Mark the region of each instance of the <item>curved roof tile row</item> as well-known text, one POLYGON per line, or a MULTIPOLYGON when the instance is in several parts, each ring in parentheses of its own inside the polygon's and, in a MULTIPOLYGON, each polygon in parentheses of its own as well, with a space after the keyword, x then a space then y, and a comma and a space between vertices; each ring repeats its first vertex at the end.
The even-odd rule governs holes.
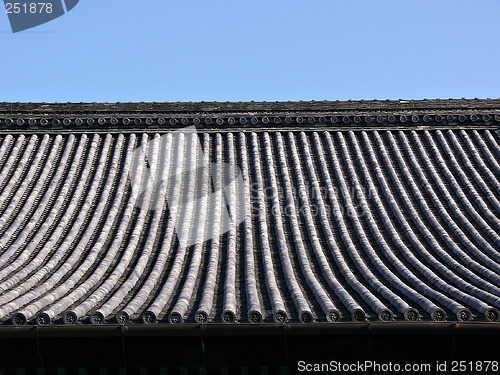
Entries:
POLYGON ((196 133, 191 131, 162 134, 5 135, 0 138, 0 319, 5 324, 146 323, 211 323, 312 322, 418 320, 499 321, 500 315, 500 139, 498 133, 488 130, 450 130, 394 131, 329 131, 196 133))

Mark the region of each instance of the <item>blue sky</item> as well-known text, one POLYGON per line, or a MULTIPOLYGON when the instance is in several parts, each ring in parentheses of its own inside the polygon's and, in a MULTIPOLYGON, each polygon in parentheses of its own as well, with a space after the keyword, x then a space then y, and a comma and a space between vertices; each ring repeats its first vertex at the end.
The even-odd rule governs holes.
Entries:
POLYGON ((80 0, 79 5, 62 17, 31 30, 12 34, 3 6, 0 15, 0 101, 110 101, 240 101, 379 99, 408 99, 466 97, 500 97, 500 0, 467 1, 457 0, 382 0, 378 1, 294 0, 189 0, 181 1, 159 0, 80 0))

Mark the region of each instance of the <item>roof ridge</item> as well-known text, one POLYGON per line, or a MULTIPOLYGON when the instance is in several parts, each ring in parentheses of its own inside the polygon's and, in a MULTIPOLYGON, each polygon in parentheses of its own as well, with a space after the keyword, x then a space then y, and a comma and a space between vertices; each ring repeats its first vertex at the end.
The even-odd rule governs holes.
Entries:
POLYGON ((184 102, 86 103, 0 103, 0 130, 75 130, 135 129, 139 131, 152 130, 166 130, 193 125, 205 129, 269 128, 273 129, 294 128, 316 128, 325 126, 329 128, 373 128, 374 125, 392 128, 399 126, 412 128, 422 126, 480 127, 497 128, 500 121, 500 99, 440 99, 406 100, 320 101, 254 102, 184 102))

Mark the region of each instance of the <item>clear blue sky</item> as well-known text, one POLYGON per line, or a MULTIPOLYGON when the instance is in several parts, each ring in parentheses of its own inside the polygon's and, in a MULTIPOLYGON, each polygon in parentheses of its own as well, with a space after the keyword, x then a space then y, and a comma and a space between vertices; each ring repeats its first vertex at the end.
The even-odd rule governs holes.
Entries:
POLYGON ((409 99, 461 97, 500 97, 500 0, 419 0, 342 1, 332 0, 179 0, 80 0, 79 5, 65 15, 40 27, 12 35, 4 7, 0 4, 0 101, 212 101, 282 100, 409 99))

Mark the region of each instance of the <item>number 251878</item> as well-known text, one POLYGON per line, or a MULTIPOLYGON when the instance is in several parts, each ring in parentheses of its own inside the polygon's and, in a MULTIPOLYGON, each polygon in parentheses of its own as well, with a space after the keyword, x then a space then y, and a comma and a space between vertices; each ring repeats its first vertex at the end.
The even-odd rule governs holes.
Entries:
POLYGON ((52 13, 53 9, 51 4, 53 3, 34 2, 30 3, 6 3, 6 14, 19 14, 21 13, 26 14, 31 14, 52 13))

